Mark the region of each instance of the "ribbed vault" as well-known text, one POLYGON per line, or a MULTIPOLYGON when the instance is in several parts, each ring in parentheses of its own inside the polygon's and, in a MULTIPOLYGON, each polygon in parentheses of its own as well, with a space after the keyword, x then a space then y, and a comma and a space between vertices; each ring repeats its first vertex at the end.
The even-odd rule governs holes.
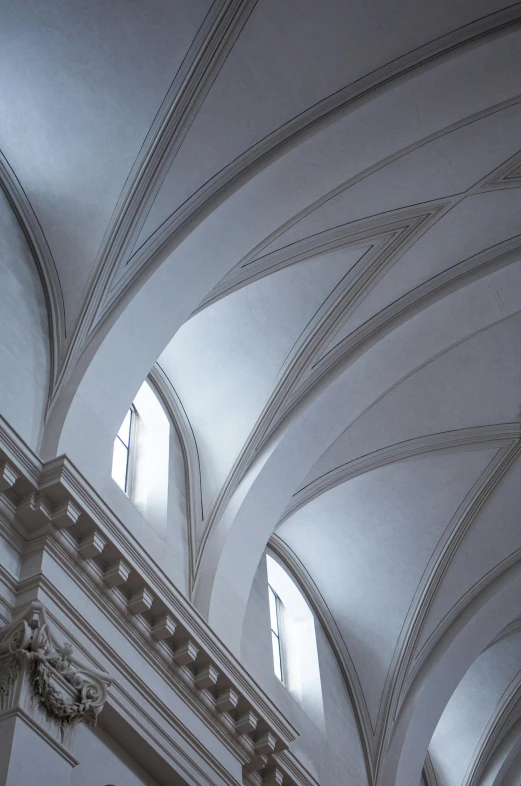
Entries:
POLYGON ((300 582, 331 645, 354 707, 368 784, 416 786, 422 776, 427 786, 507 786, 521 768, 520 694, 521 434, 521 140, 521 4, 487 0, 366 3, 232 0, 94 4, 88 14, 83 2, 24 4, 4 0, 1 55, 0 181, 39 272, 49 313, 48 405, 32 441, 46 459, 66 452, 99 492, 108 488, 113 437, 140 384, 148 377, 170 417, 180 442, 187 502, 187 594, 228 646, 240 657, 244 615, 256 571, 268 543, 300 582))

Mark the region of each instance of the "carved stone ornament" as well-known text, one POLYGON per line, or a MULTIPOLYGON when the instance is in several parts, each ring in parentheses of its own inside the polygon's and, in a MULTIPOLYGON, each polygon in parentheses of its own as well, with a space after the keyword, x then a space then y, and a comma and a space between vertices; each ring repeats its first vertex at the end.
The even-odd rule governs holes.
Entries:
POLYGON ((94 670, 74 656, 71 643, 57 644, 51 632, 43 604, 32 602, 22 615, 0 630, 0 712, 7 710, 16 702, 16 685, 22 673, 26 672, 29 678, 33 703, 44 709, 48 716, 59 723, 62 734, 69 728, 84 720, 94 725, 106 699, 106 690, 111 681, 108 675, 94 670))

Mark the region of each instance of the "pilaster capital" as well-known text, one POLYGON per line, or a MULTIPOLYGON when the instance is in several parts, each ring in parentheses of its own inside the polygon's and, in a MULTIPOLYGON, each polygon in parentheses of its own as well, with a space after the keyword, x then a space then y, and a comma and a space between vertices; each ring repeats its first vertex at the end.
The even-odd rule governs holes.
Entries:
POLYGON ((46 737, 50 732, 61 744, 72 745, 74 727, 83 720, 94 725, 106 699, 107 688, 111 681, 107 674, 96 671, 76 657, 70 643, 59 644, 52 633, 43 604, 32 601, 11 623, 0 629, 0 715, 18 711, 31 716, 34 724, 45 727, 46 737))

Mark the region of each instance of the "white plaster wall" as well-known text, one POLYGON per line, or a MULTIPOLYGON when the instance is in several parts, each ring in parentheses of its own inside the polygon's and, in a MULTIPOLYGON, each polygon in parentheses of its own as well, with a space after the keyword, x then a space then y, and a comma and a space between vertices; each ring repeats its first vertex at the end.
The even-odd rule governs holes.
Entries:
POLYGON ((315 776, 322 786, 336 786, 340 783, 348 783, 352 786, 361 786, 367 784, 364 760, 354 713, 337 661, 319 622, 315 616, 315 627, 323 696, 326 734, 317 727, 279 681, 273 671, 267 586, 266 563, 264 555, 256 572, 249 599, 243 632, 241 651, 241 660, 245 667, 301 734, 291 748, 301 761, 315 776))
POLYGON ((16 585, 19 575, 21 560, 20 554, 15 547, 4 534, 8 532, 8 522, 0 512, 0 627, 10 621, 15 601, 15 595, 16 585))
POLYGON ((156 786, 156 782, 149 777, 130 756, 123 751, 99 726, 93 729, 85 724, 78 726, 74 753, 81 763, 72 770, 71 786, 156 786))
POLYGON ((180 441, 175 428, 171 426, 170 432, 168 503, 167 544, 171 569, 169 574, 176 585, 183 593, 188 594, 188 564, 189 560, 188 541, 188 528, 186 486, 186 480, 184 462, 180 441))
POLYGON ((49 382, 50 358, 48 321, 44 292, 34 260, 16 217, 2 191, 0 189, 0 413, 18 432, 33 449, 38 449, 43 423, 44 412, 49 382))

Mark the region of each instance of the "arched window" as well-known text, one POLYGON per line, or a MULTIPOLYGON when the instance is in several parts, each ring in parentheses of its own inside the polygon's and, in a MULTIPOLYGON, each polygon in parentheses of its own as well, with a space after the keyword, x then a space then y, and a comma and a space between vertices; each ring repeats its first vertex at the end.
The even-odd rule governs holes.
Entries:
POLYGON ((325 725, 314 615, 298 586, 278 561, 266 554, 268 582, 268 596, 269 600, 274 672, 283 685, 302 707, 319 728, 324 729, 325 725))
POLYGON ((161 536, 166 533, 167 517, 170 429, 170 422, 160 402, 148 383, 144 382, 137 394, 131 407, 127 413, 114 442, 112 470, 112 478, 131 500, 143 516, 161 536))

